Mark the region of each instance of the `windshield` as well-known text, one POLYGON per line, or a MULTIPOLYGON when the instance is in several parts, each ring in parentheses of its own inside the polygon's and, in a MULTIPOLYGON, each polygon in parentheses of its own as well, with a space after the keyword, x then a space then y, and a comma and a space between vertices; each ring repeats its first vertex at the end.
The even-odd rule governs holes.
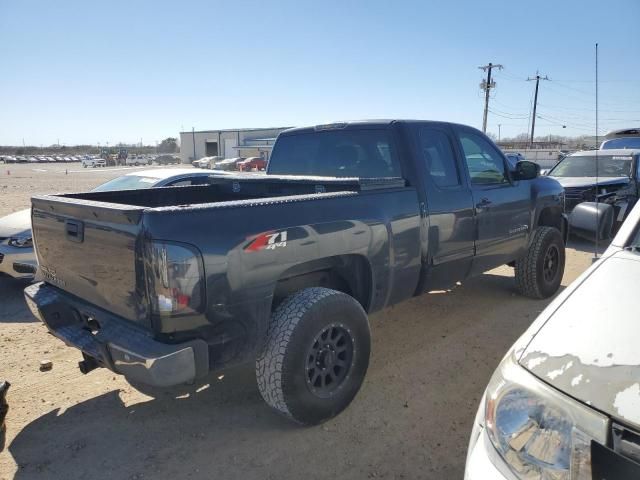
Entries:
POLYGON ((325 131, 281 136, 276 143, 269 164, 269 174, 316 175, 320 176, 372 178, 377 177, 401 177, 400 167, 387 131, 382 129, 325 131))
POLYGON ((571 156, 567 157, 563 160, 550 171, 549 175, 557 177, 596 177, 596 175, 603 177, 611 177, 630 176, 631 170, 632 156, 622 156, 600 155, 591 155, 587 156, 571 156), (596 170, 596 159, 597 157, 597 168, 596 170))
POLYGON ((629 149, 640 148, 640 137, 628 137, 624 138, 618 138, 604 141, 601 146, 601 149, 629 149))
POLYGON ((129 190, 132 189, 144 189, 152 187, 161 180, 153 177, 147 177, 135 175, 126 175, 112 180, 100 185, 92 190, 97 192, 104 191, 129 190))

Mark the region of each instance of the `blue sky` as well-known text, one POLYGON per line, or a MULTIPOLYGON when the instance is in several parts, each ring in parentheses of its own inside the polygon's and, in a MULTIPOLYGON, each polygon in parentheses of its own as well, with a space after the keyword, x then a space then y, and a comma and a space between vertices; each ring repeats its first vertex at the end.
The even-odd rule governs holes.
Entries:
POLYGON ((241 1, 58 1, 0 0, 0 144, 26 144, 143 142, 148 145, 184 130, 246 127, 295 126, 344 119, 369 118, 413 118, 447 120, 481 127, 483 102, 479 86, 483 74, 477 67, 491 61, 506 66, 496 74, 488 131, 508 136, 527 131, 534 83, 524 81, 538 70, 552 79, 541 83, 536 134, 594 134, 594 43, 600 43, 600 86, 601 130, 640 124, 640 1, 465 1, 241 1))

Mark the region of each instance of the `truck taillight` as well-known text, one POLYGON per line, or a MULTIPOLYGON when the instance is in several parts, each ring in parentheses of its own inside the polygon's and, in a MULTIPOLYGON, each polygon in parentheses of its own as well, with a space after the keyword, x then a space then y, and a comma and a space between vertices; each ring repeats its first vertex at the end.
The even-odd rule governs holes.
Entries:
POLYGON ((200 254, 193 248, 185 245, 162 242, 153 242, 151 246, 150 261, 147 276, 151 301, 152 312, 160 315, 170 315, 189 314, 203 311, 204 299, 204 279, 200 254))

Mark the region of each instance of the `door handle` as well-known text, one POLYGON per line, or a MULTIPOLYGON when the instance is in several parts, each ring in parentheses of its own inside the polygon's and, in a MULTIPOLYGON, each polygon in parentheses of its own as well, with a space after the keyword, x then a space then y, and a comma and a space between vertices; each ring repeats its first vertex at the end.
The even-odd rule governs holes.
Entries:
POLYGON ((484 208, 488 208, 492 203, 488 198, 482 198, 481 201, 476 204, 476 208, 480 209, 484 208))
POLYGON ((84 226, 83 222, 74 220, 66 220, 65 223, 66 238, 71 241, 78 243, 82 243, 84 239, 84 226))

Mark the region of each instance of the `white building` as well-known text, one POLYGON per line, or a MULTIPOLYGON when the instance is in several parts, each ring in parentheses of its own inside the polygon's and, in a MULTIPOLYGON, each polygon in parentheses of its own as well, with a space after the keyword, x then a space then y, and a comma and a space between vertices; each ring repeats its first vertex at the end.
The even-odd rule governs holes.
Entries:
POLYGON ((180 154, 182 163, 191 163, 193 160, 211 156, 220 156, 225 158, 246 157, 262 157, 268 160, 277 135, 290 127, 282 127, 278 128, 258 128, 194 131, 180 132, 180 154))

